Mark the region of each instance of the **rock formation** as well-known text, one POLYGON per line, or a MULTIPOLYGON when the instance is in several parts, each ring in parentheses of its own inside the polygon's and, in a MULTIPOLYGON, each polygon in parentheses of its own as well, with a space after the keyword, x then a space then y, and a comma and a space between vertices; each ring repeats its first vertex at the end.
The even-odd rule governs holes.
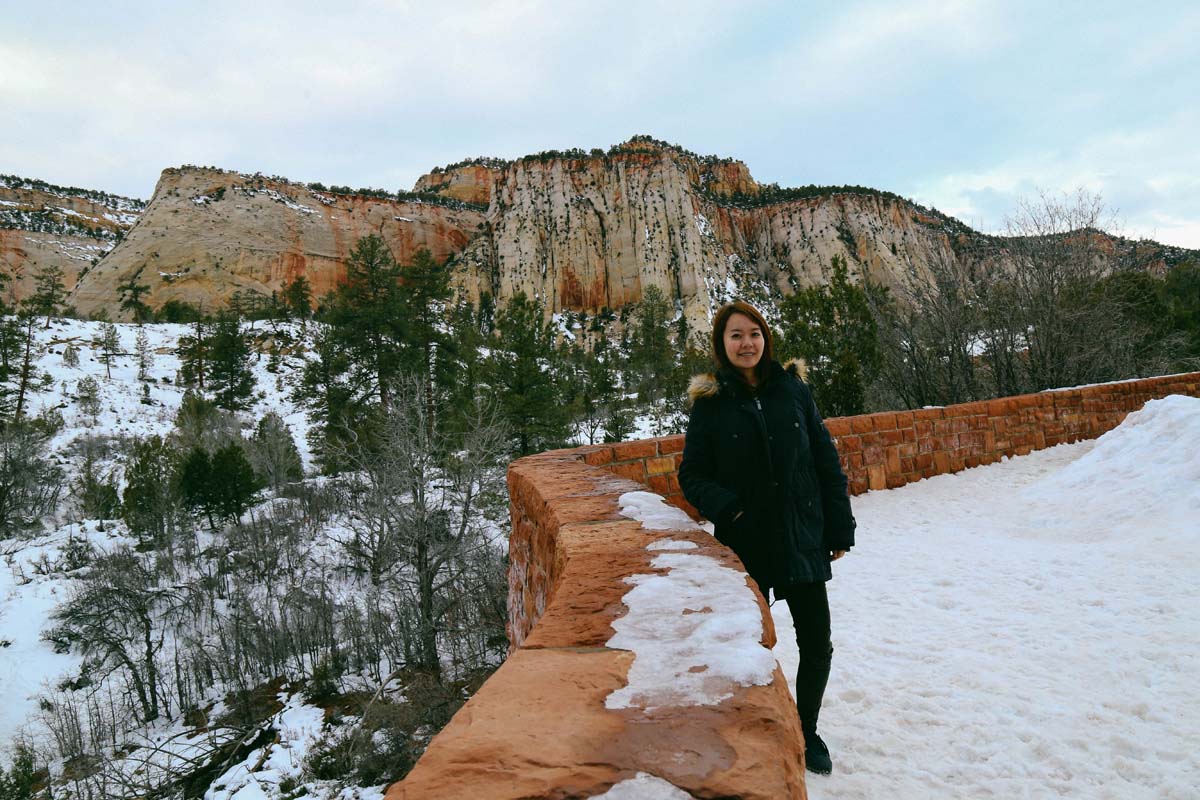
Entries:
POLYGON ((706 331, 712 310, 733 296, 771 305, 783 295, 826 280, 834 256, 844 258, 854 279, 867 278, 894 288, 940 259, 981 259, 984 252, 1003 253, 1003 241, 977 233, 956 220, 889 193, 857 187, 808 187, 790 190, 756 183, 742 162, 698 155, 645 136, 607 150, 547 152, 511 161, 476 159, 437 169, 419 178, 412 193, 353 192, 211 169, 166 169, 147 209, 130 234, 81 281, 73 300, 83 314, 104 307, 115 313, 116 287, 133 277, 152 288, 147 301, 156 308, 172 298, 218 308, 239 291, 268 295, 296 275, 306 275, 317 296, 337 284, 354 241, 370 232, 382 235, 402 263, 423 246, 440 259, 451 259, 457 291, 476 302, 485 293, 501 304, 519 291, 544 302, 549 313, 567 310, 592 314, 639 301, 646 287, 657 286, 676 303, 694 332, 706 331))
POLYGON ((300 275, 307 277, 315 298, 332 289, 345 275, 345 262, 357 239, 372 233, 383 235, 402 264, 423 247, 442 260, 461 251, 485 219, 481 211, 454 201, 429 202, 323 191, 278 179, 205 168, 165 169, 139 225, 79 283, 73 299, 81 313, 115 305, 116 287, 134 277, 151 289, 144 300, 156 308, 173 299, 212 309, 226 305, 237 292, 267 296, 300 275))
POLYGON ((80 275, 88 271, 133 227, 145 205, 142 201, 98 192, 50 185, 43 182, 10 176, 0 176, 0 273, 11 277, 4 300, 11 305, 28 296, 33 290, 35 276, 42 268, 56 266, 62 269, 64 286, 69 290, 74 287, 80 275))

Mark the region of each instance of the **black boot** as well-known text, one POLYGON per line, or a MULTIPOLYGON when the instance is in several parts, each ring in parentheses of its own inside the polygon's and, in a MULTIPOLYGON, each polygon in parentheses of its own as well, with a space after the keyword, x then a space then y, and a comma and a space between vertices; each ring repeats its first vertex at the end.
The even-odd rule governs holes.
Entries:
POLYGON ((821 738, 816 734, 815 730, 804 730, 805 746, 805 762, 807 770, 818 774, 827 775, 832 772, 832 761, 827 747, 821 738))
POLYGON ((833 648, 830 644, 827 651, 814 658, 802 659, 798 671, 796 686, 797 707, 805 740, 806 753, 805 758, 807 769, 817 774, 830 774, 832 770, 832 763, 828 748, 816 732, 823 696, 829 678, 833 648))

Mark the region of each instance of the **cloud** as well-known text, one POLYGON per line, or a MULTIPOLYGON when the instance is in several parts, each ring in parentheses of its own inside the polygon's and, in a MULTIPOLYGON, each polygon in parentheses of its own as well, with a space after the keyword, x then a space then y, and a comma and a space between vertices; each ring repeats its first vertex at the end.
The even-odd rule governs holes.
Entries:
POLYGON ((1151 238, 1172 244, 1200 249, 1200 150, 1194 147, 1195 131, 1200 129, 1200 111, 1188 107, 1151 124, 1092 135, 1072 147, 1021 153, 993 165, 915 180, 910 192, 917 200, 938 208, 982 229, 994 231, 1003 229, 1004 217, 1016 211, 1019 199, 1033 197, 1042 191, 1060 193, 1082 188, 1100 194, 1117 217, 1126 235, 1151 238))

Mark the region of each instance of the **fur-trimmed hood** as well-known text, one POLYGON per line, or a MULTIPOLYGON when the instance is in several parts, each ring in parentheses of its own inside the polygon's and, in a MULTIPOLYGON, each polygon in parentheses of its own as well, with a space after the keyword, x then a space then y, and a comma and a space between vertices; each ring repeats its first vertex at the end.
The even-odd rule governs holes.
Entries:
MULTIPOLYGON (((698 399, 715 396, 721 391, 721 381, 716 373, 703 373, 692 376, 687 391, 689 404, 694 404, 698 399)), ((787 362, 784 366, 786 372, 803 381, 808 377, 807 365, 804 359, 797 358, 787 362)))

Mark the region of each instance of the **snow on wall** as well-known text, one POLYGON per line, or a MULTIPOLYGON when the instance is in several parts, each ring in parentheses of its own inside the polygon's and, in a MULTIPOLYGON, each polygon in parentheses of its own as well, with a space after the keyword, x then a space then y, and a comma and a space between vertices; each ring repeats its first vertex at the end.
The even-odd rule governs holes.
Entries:
MULTIPOLYGON (((611 624, 616 633, 606 644, 610 648, 631 650, 635 655, 626 686, 607 696, 606 708, 638 708, 649 710, 662 706, 715 705, 732 696, 737 687, 769 684, 775 667, 774 655, 759 642, 762 626, 760 607, 742 572, 725 566, 710 556, 683 552, 696 546, 691 542, 667 539, 651 544, 648 549, 666 551, 651 560, 652 568, 667 571, 629 576, 624 581, 634 587, 622 598, 629 612, 611 624)), ((620 497, 621 514, 641 522, 646 529, 667 531, 702 530, 685 513, 648 492, 630 492, 620 497)))

